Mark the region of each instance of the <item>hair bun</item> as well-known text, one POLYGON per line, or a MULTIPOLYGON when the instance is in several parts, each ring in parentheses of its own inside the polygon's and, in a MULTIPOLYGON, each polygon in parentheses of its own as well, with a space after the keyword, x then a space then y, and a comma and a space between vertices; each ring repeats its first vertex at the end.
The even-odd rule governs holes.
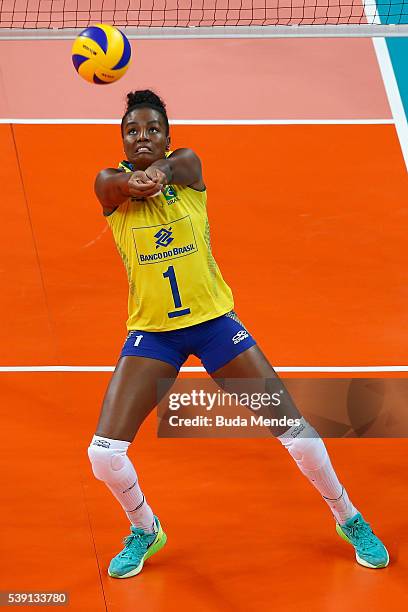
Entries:
POLYGON ((161 98, 151 90, 138 90, 140 91, 130 92, 127 95, 127 110, 136 105, 145 103, 161 108, 165 111, 166 107, 165 104, 161 98))

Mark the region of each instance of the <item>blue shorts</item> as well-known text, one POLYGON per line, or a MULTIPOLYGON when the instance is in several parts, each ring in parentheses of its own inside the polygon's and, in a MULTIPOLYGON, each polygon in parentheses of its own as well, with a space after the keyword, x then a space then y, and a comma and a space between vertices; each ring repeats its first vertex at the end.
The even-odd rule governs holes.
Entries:
POLYGON ((212 373, 230 361, 239 354, 257 343, 245 328, 233 311, 214 319, 195 325, 177 330, 162 332, 154 332, 134 330, 129 331, 120 356, 138 356, 161 360, 172 365, 179 371, 181 367, 191 353, 196 356, 202 361, 204 367, 208 373, 212 373))

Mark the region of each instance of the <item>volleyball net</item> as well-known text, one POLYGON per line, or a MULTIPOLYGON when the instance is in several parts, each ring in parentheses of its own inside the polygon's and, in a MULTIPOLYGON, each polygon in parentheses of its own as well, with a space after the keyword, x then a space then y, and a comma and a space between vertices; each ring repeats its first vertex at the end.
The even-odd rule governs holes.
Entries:
POLYGON ((223 0, 0 0, 0 37, 7 38, 27 37, 27 33, 42 34, 46 37, 74 37, 79 30, 95 23, 107 23, 122 28, 130 38, 157 37, 226 37, 325 36, 408 36, 408 0, 223 0))

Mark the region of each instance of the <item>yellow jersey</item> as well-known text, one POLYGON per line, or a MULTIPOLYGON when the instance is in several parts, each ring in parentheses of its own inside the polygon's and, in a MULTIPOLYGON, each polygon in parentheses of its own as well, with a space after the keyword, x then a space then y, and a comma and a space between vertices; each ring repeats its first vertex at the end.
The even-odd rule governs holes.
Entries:
MULTIPOLYGON (((194 325, 220 316, 232 310, 234 306, 232 292, 224 280, 212 254, 210 240, 210 231, 206 208, 207 194, 182 185, 167 185, 159 195, 141 200, 131 197, 106 217, 127 272, 129 285, 127 330, 169 331, 194 325)), ((119 168, 127 172, 133 172, 131 164, 125 160, 119 164, 119 168)))

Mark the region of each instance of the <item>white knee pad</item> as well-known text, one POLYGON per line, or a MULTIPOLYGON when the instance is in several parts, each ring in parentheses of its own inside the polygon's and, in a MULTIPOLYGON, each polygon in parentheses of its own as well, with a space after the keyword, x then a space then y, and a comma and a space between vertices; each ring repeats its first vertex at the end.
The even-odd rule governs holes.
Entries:
POLYGON ((301 469, 313 471, 322 467, 326 462, 328 455, 324 442, 314 428, 306 421, 302 418, 300 427, 293 426, 288 432, 279 437, 280 442, 286 447, 288 451, 301 469))
POLYGON ((127 449, 130 443, 125 441, 121 441, 105 438, 98 436, 94 436, 88 450, 88 455, 92 465, 93 472, 96 478, 107 483, 112 484, 122 479, 124 475, 124 472, 128 472, 130 461, 127 456, 127 449))
POLYGON ((328 455, 326 448, 322 439, 320 438, 304 438, 292 439, 289 444, 285 444, 285 446, 298 465, 303 469, 313 471, 320 469, 326 462, 328 455))

